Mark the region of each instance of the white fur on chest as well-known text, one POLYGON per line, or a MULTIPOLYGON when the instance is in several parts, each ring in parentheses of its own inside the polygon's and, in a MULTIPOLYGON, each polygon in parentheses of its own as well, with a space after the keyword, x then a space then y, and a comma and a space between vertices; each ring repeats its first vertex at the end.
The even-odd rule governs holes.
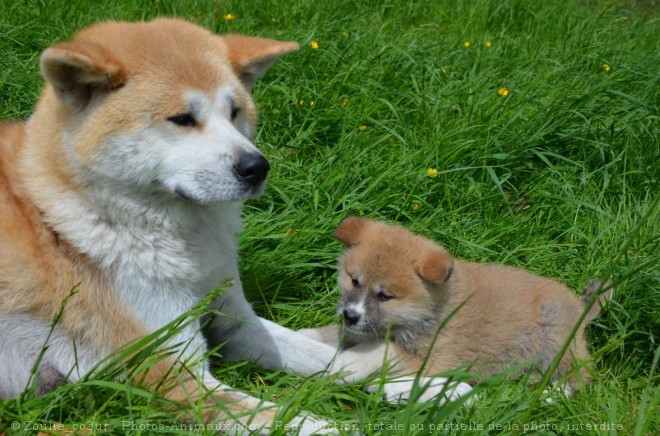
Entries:
POLYGON ((160 328, 193 307, 224 278, 232 278, 238 282, 236 234, 240 231, 240 202, 226 202, 203 206, 172 200, 167 201, 129 198, 118 194, 115 190, 108 192, 109 188, 98 188, 95 193, 93 203, 86 204, 79 198, 71 196, 68 201, 62 201, 56 212, 59 216, 57 230, 79 250, 98 264, 106 277, 112 284, 118 298, 137 315, 150 331, 160 328))

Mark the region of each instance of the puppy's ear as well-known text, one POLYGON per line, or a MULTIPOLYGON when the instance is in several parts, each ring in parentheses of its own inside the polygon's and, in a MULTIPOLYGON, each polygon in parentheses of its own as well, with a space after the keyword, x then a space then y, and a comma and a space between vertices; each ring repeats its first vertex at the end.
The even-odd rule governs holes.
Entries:
POLYGON ((221 37, 229 50, 229 60, 232 67, 246 88, 250 91, 257 79, 262 76, 273 63, 280 57, 286 54, 297 51, 299 47, 298 43, 289 41, 279 41, 270 39, 234 34, 229 34, 221 37))
POLYGON ((94 92, 100 90, 111 90, 122 86, 126 80, 126 73, 121 63, 117 60, 103 47, 90 42, 61 42, 48 48, 41 54, 40 65, 42 73, 46 79, 53 87, 58 97, 74 111, 81 110, 86 106, 94 92))
POLYGON ((418 275, 424 280, 436 286, 444 283, 451 275, 453 271, 453 258, 445 250, 438 246, 424 248, 415 267, 418 275))
POLYGON ((347 246, 356 245, 360 241, 362 232, 369 223, 369 220, 353 216, 350 216, 344 220, 336 230, 335 233, 336 238, 342 243, 347 246))
POLYGON ((591 307, 586 317, 587 322, 594 320, 600 315, 601 308, 605 307, 612 298, 614 294, 614 287, 610 281, 604 282, 599 279, 597 279, 590 282, 584 292, 580 297, 580 301, 585 305, 587 305, 596 293, 600 292, 595 303, 591 307))

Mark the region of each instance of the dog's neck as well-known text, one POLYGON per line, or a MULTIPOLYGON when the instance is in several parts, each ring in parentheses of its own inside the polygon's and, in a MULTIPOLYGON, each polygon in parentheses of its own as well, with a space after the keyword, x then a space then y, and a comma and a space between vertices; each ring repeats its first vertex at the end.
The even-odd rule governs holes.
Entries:
POLYGON ((442 334, 442 331, 451 320, 457 313, 454 312, 461 304, 456 293, 452 289, 452 279, 443 285, 441 289, 434 290, 436 293, 434 302, 428 306, 427 311, 408 325, 402 326, 392 329, 391 338, 398 345, 412 354, 425 356, 437 335, 442 334))
POLYGON ((151 286, 170 286, 188 288, 198 285, 213 288, 217 283, 206 282, 223 279, 213 272, 218 251, 233 253, 237 250, 235 236, 240 230, 240 210, 242 202, 226 202, 208 205, 198 205, 161 193, 140 192, 136 187, 115 185, 103 180, 79 182, 69 180, 43 170, 39 163, 27 161, 24 166, 32 165, 31 174, 35 174, 27 188, 35 204, 43 213, 44 219, 56 234, 97 265, 103 274, 151 282, 151 286))
POLYGON ((423 318, 416 319, 414 324, 403 327, 392 329, 391 336, 391 340, 402 348, 411 353, 416 355, 425 354, 437 331, 440 326, 440 322, 436 316, 429 315, 423 318))
MULTIPOLYGON (((239 286, 236 234, 240 227, 240 202, 201 206, 173 200, 167 203, 119 194, 116 190, 89 186, 82 190, 66 190, 61 186, 42 184, 48 192, 40 192, 41 199, 49 195, 58 201, 42 201, 36 205, 44 212, 45 219, 55 232, 74 250, 87 258, 111 284, 119 300, 136 313, 151 332, 190 310, 223 279, 230 278, 239 286)), ((183 337, 197 339, 195 323, 183 337)), ((198 340, 190 350, 204 347, 198 340)))

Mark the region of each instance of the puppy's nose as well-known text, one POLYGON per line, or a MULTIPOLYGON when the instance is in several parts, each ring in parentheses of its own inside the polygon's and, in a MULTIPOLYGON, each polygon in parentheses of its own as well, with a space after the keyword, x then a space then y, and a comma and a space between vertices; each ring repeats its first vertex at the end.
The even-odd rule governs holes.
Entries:
POLYGON ((245 153, 240 156, 232 168, 237 179, 255 186, 264 181, 270 168, 268 161, 260 154, 256 153, 245 153))
POLYGON ((360 314, 359 314, 355 311, 351 309, 345 309, 343 312, 343 317, 346 324, 351 326, 357 324, 360 319, 360 314))

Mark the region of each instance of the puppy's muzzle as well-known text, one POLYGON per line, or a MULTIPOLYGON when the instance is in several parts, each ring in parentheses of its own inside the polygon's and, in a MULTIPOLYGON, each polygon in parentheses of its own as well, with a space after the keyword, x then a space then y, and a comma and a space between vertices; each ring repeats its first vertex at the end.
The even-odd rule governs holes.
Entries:
POLYGON ((245 153, 240 155, 233 167, 234 174, 237 180, 244 182, 254 187, 258 186, 265 180, 270 167, 269 163, 261 154, 255 153, 245 153))
POLYGON ((360 318, 360 314, 354 310, 352 309, 345 309, 343 312, 344 323, 348 326, 354 326, 359 322, 360 318))

